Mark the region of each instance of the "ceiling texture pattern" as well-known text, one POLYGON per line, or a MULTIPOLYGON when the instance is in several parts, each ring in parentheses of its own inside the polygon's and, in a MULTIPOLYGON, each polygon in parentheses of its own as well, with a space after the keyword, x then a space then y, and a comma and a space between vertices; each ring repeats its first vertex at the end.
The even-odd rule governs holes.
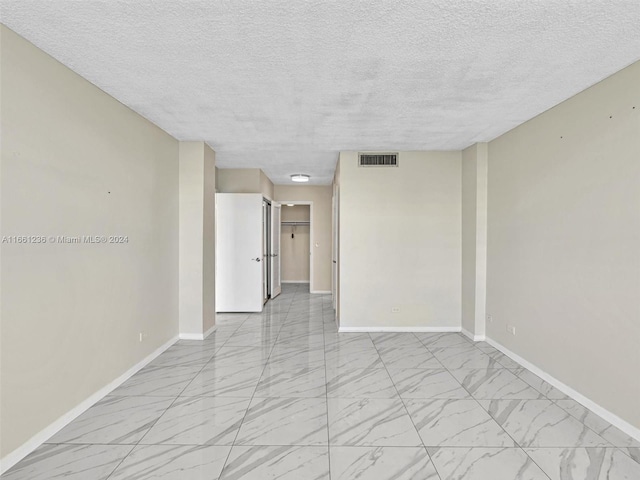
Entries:
POLYGON ((256 0, 218 1, 170 0, 84 0, 2 0, 0 14, 3 23, 123 103, 181 140, 204 140, 216 150, 218 167, 260 167, 276 184, 289 183, 290 173, 309 173, 313 184, 329 184, 340 150, 457 150, 495 137, 640 59, 640 1, 543 0, 328 1, 256 0))

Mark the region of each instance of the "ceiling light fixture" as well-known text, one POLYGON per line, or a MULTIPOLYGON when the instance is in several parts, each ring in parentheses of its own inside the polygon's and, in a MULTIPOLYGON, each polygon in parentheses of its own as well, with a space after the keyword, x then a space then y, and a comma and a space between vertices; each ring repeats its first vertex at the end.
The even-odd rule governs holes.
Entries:
POLYGON ((295 204, 286 204, 286 206, 291 207, 295 206, 293 205, 295 204))
POLYGON ((291 175, 291 180, 295 182, 307 182, 310 180, 310 176, 306 174, 295 174, 291 175))

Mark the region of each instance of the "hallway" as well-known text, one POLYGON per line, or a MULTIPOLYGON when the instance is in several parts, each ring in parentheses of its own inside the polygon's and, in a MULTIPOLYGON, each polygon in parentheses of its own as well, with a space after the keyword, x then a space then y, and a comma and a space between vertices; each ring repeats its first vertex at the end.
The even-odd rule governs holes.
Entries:
POLYGON ((309 295, 307 285, 286 284, 280 296, 266 305, 263 314, 218 314, 218 330, 203 342, 180 341, 5 474, 6 480, 81 479, 131 480, 136 479, 252 480, 281 479, 441 480, 590 479, 623 479, 640 478, 640 445, 484 342, 474 344, 458 333, 423 333, 337 334, 330 295, 309 295))

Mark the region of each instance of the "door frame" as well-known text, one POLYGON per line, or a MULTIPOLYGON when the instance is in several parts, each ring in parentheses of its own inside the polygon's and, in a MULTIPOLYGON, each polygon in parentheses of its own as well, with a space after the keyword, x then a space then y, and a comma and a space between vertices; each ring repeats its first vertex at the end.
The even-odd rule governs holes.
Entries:
POLYGON ((272 227, 271 220, 271 211, 272 201, 265 196, 263 196, 263 227, 262 231, 263 239, 263 290, 263 305, 267 303, 271 298, 271 263, 270 259, 271 241, 271 231, 272 227))
POLYGON ((271 204, 271 217, 270 215, 271 226, 269 234, 270 236, 269 263, 270 261, 270 300, 281 294, 282 290, 282 281, 281 274, 282 276, 281 253, 281 227, 282 205, 276 201, 272 201, 271 204), (278 270, 278 291, 274 296, 274 265, 278 264, 277 272, 278 270), (274 238, 277 238, 279 247, 278 252, 275 256, 273 254, 274 238), (278 211, 278 220, 277 231, 274 222, 274 211, 278 211))
POLYGON ((339 186, 334 184, 333 188, 332 203, 332 285, 332 302, 335 313, 336 323, 339 323, 339 245, 340 240, 339 235, 340 231, 339 226, 340 217, 339 204, 339 186))
MULTIPOLYGON (((309 270, 310 274, 309 283, 309 289, 310 293, 314 293, 314 261, 315 257, 314 252, 314 216, 313 201, 289 200, 278 200, 277 202, 283 207, 289 205, 308 205, 310 208, 310 231, 309 229, 310 237, 309 241, 310 243, 309 270)), ((282 210, 281 212, 281 219, 282 217, 282 210)))

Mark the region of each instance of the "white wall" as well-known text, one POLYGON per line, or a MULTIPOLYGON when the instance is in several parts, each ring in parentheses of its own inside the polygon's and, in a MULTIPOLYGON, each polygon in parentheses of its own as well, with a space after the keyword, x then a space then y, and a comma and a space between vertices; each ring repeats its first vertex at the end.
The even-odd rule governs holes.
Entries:
MULTIPOLYGON (((310 226, 292 226, 282 225, 281 230, 280 256, 281 258, 281 278, 283 282, 304 282, 308 283, 310 279, 310 226)), ((287 206, 285 203, 281 208, 281 218, 282 222, 291 221, 310 221, 310 206, 306 205, 299 205, 287 206)))
POLYGON ((308 201, 313 202, 313 216, 312 220, 313 226, 313 253, 312 257, 313 267, 313 277, 311 281, 312 291, 327 293, 331 291, 331 270, 332 260, 331 256, 332 238, 332 211, 331 207, 332 197, 332 186, 284 185, 274 185, 274 200, 279 202, 294 201, 308 201))
POLYGON ((340 327, 355 327, 460 327, 461 307, 461 151, 451 152, 400 152, 398 168, 376 168, 358 167, 357 152, 340 152, 340 327), (391 313, 394 307, 401 309, 396 313, 391 313))
POLYGON ((173 138, 3 26, 0 26, 2 48, 1 63, 2 185, 2 235, 74 236, 81 235, 127 235, 127 244, 2 244, 1 361, 0 457, 5 457, 177 335, 178 329, 178 142, 173 138), (138 341, 140 332, 147 334, 143 342, 138 341))
POLYGON ((489 148, 487 312, 494 320, 486 326, 488 336, 636 427, 640 427, 640 244, 640 63, 636 63, 491 142, 489 148), (516 337, 506 333, 506 324, 516 326, 516 337))

